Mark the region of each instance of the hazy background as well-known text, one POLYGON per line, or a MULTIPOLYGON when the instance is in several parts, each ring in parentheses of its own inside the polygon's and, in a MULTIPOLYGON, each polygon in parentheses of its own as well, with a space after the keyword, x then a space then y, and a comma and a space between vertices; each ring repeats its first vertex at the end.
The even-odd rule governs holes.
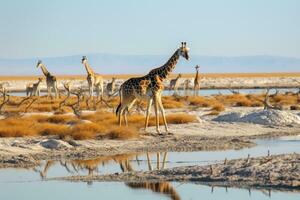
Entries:
POLYGON ((41 74, 35 67, 37 59, 42 59, 51 72, 62 74, 81 74, 86 72, 80 62, 81 55, 87 55, 91 64, 98 73, 147 73, 152 67, 162 65, 179 45, 181 41, 186 41, 191 50, 190 55, 192 59, 188 62, 181 60, 175 72, 194 72, 194 65, 198 64, 202 66, 202 72, 283 72, 300 71, 300 1, 296 0, 186 0, 111 0, 107 1, 95 0, 54 0, 50 1, 42 0, 0 0, 0 75, 20 75, 41 74))

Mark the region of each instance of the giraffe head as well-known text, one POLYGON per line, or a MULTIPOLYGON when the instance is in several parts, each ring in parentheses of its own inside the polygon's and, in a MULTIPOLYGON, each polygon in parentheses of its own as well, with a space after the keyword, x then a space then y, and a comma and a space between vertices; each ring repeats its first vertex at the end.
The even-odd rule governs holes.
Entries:
POLYGON ((198 69, 201 67, 198 65, 196 65, 195 68, 198 72, 198 69))
POLYGON ((147 92, 148 87, 151 82, 149 81, 151 80, 141 80, 139 84, 140 90, 142 95, 145 95, 147 92))
POLYGON ((181 78, 182 76, 182 74, 180 72, 178 75, 178 78, 181 78))
POLYGON ((186 42, 181 42, 181 46, 178 50, 179 56, 181 56, 185 58, 187 60, 189 60, 189 49, 186 45, 186 42))
POLYGON ((81 60, 82 64, 86 62, 87 61, 87 57, 85 56, 83 56, 81 60))
POLYGON ((36 66, 38 69, 38 66, 39 68, 42 63, 41 59, 40 61, 39 59, 36 66))
POLYGON ((42 82, 43 80, 42 76, 41 78, 40 76, 38 79, 39 82, 42 82))

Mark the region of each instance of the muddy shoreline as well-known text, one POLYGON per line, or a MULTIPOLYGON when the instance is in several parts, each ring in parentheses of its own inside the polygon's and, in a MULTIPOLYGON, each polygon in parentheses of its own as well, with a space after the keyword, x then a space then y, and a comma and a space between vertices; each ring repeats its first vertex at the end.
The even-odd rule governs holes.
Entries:
POLYGON ((46 160, 53 160, 92 159, 101 156, 110 156, 120 154, 132 153, 159 152, 165 152, 210 151, 250 148, 256 145, 254 139, 267 138, 274 138, 282 136, 298 135, 300 128, 293 131, 289 130, 273 129, 275 130, 262 134, 244 136, 240 134, 233 136, 214 136, 186 134, 181 134, 175 133, 171 135, 161 135, 151 134, 141 135, 140 138, 129 140, 99 140, 77 141, 72 140, 66 141, 61 140, 56 137, 42 137, 20 138, 0 138, 0 147, 5 143, 11 148, 5 147, 0 148, 0 168, 23 168, 35 166, 39 161, 46 160), (42 143, 44 146, 40 147, 42 143))
POLYGON ((90 176, 75 176, 52 178, 47 180, 81 181, 97 181, 138 182, 156 182, 165 181, 188 182, 193 182, 212 186, 235 187, 262 188, 269 188, 283 190, 291 190, 300 191, 300 154, 293 153, 295 154, 287 154, 271 156, 267 156, 254 158, 249 157, 249 158, 230 160, 223 163, 203 166, 194 166, 178 167, 167 169, 142 172, 135 172, 135 171, 123 173, 118 173, 106 175, 90 176))

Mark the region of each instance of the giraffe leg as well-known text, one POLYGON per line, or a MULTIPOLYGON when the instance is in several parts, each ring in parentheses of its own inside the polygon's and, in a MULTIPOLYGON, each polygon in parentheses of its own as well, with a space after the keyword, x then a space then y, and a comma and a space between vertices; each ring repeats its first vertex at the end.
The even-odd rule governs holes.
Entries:
POLYGON ((101 86, 101 98, 103 98, 104 92, 104 86, 102 81, 101 86))
POLYGON ((93 99, 93 94, 94 88, 93 84, 94 83, 90 84, 89 88, 90 98, 93 99))
POLYGON ((154 108, 156 119, 156 129, 157 133, 161 134, 159 126, 159 119, 158 106, 159 108, 158 102, 157 95, 154 95, 154 106, 155 110, 154 108))
POLYGON ((125 126, 128 126, 128 122, 127 118, 128 106, 126 110, 124 110, 123 114, 123 118, 125 122, 125 126))
POLYGON ((51 89, 49 85, 47 83, 47 91, 48 95, 46 96, 51 97, 51 89))
POLYGON ((58 96, 58 90, 56 82, 53 86, 55 94, 55 98, 59 97, 58 96))
POLYGON ((169 132, 166 119, 165 112, 161 99, 161 96, 159 96, 158 99, 157 98, 159 108, 162 115, 165 128, 167 134, 169 132))
POLYGON ((125 110, 124 111, 123 115, 126 127, 127 125, 128 127, 128 124, 127 115, 132 107, 136 101, 136 99, 133 99, 127 106, 125 110))
POLYGON ((151 112, 152 102, 153 101, 152 98, 149 98, 148 101, 146 114, 145 127, 145 132, 147 128, 148 127, 148 123, 151 112))
POLYGON ((121 107, 119 112, 118 115, 118 121, 120 127, 122 125, 121 116, 123 115, 124 109, 125 108, 121 107))

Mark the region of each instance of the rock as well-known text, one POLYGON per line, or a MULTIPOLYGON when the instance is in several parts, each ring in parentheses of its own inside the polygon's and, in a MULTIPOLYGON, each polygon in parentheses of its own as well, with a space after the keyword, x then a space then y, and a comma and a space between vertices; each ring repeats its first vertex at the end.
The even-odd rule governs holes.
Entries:
POLYGON ((69 148, 73 147, 68 143, 60 140, 52 139, 46 139, 48 140, 44 140, 39 143, 42 147, 49 149, 56 149, 69 148))

